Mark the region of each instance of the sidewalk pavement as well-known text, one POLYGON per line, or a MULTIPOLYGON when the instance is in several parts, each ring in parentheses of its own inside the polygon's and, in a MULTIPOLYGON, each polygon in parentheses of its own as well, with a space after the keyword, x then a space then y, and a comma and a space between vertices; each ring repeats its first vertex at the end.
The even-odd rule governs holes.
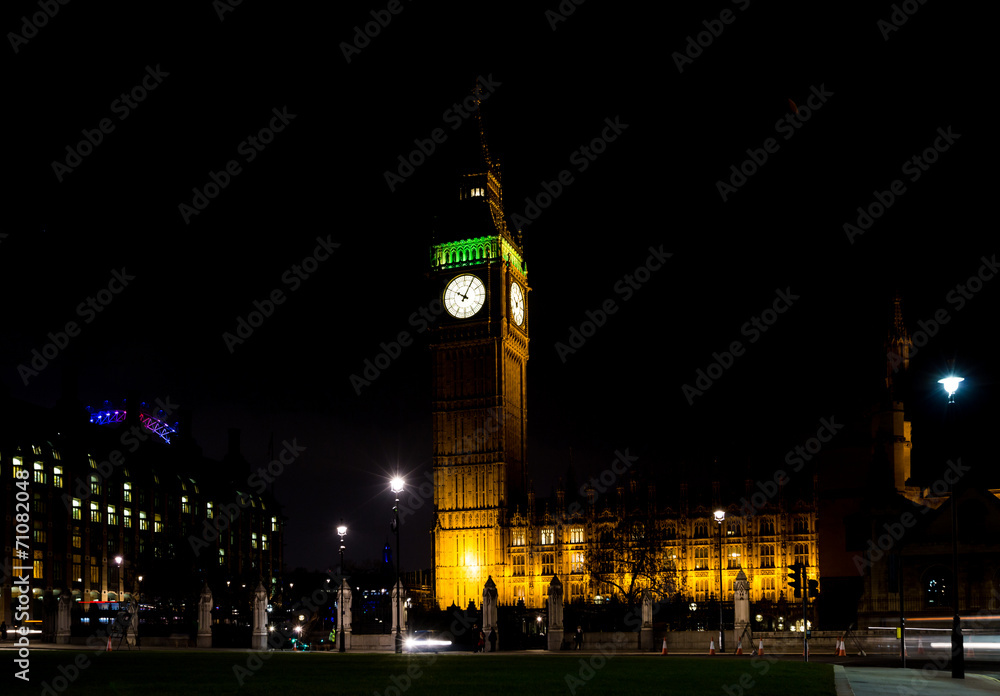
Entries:
POLYGON ((835 666, 835 682, 838 696, 897 696, 904 694, 915 696, 925 694, 929 696, 966 696, 984 694, 1000 694, 1000 681, 991 677, 966 672, 965 679, 953 679, 949 671, 871 667, 847 667, 835 666), (845 678, 840 678, 842 672, 845 678))

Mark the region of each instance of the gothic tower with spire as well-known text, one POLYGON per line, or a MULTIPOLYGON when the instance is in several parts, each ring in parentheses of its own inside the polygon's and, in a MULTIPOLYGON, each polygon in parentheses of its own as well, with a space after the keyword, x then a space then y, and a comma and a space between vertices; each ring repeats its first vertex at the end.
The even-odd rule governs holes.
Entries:
POLYGON ((888 330, 884 345, 885 357, 885 389, 872 421, 872 435, 877 447, 881 447, 892 473, 893 486, 900 495, 919 497, 919 488, 908 485, 911 472, 911 422, 905 419, 904 403, 906 398, 909 361, 912 344, 903 320, 901 295, 897 291, 891 306, 888 330))
POLYGON ((481 601, 482 588, 490 575, 497 582, 501 602, 512 601, 502 578, 510 572, 506 562, 510 534, 508 524, 510 513, 526 494, 526 365, 528 357, 529 289, 520 235, 510 232, 504 219, 500 167, 488 149, 479 110, 474 121, 463 126, 467 133, 477 127, 477 141, 463 143, 474 157, 458 175, 450 207, 436 223, 429 261, 433 303, 440 302, 443 312, 431 328, 433 468, 435 486, 433 534, 435 574, 434 601, 441 608, 481 601))

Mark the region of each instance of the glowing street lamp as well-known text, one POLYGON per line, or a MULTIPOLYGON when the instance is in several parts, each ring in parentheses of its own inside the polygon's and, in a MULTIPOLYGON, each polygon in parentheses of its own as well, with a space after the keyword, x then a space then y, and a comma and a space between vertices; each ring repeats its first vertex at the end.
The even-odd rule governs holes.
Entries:
POLYGON ((338 629, 340 633, 340 641, 339 652, 345 652, 345 635, 343 623, 344 621, 344 594, 343 590, 344 562, 344 538, 348 529, 341 518, 341 523, 337 528, 337 532, 340 537, 341 542, 340 547, 340 570, 341 580, 340 597, 339 601, 340 605, 340 621, 338 625, 338 629))
MULTIPOLYGON (((951 654, 952 678, 964 679, 964 641, 961 626, 958 603, 958 561, 957 538, 958 516, 957 489, 957 484, 952 486, 951 495, 953 562, 953 573, 952 584, 955 589, 951 593, 955 610, 951 638, 951 654)), ((943 386, 948 398, 946 409, 946 420, 951 431, 954 431, 956 416, 954 396, 960 384, 964 379, 953 374, 937 381, 943 386)), ((949 441, 952 439, 949 431, 949 441)))
POLYGON ((948 403, 954 403, 954 394, 956 393, 960 383, 965 379, 954 375, 938 380, 938 383, 943 385, 948 397, 948 403))
POLYGON ((723 617, 723 575, 722 536, 722 529, 725 516, 725 511, 720 509, 714 512, 714 518, 718 526, 718 547, 719 569, 719 587, 720 591, 719 596, 719 644, 720 654, 725 652, 724 640, 723 617))
POLYGON ((122 568, 123 558, 120 554, 114 558, 114 559, 118 567, 118 581, 117 600, 119 603, 119 607, 121 607, 123 588, 122 568))
POLYGON ((399 495, 402 491, 404 487, 404 482, 402 478, 397 476, 391 480, 391 491, 396 494, 395 504, 393 510, 394 514, 393 527, 396 537, 396 586, 397 590, 396 609, 397 629, 395 643, 395 653, 402 653, 401 622, 399 597, 401 596, 400 573, 400 553, 399 530, 399 517, 398 513, 399 503, 399 495))

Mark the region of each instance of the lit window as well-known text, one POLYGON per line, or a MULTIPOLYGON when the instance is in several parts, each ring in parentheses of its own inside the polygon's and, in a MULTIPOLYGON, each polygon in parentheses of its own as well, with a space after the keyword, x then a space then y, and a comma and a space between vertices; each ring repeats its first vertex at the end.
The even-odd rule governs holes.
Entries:
POLYGON ((89 466, 92 468, 96 468, 97 464, 96 460, 91 456, 88 455, 89 466))
POLYGON ((90 502, 90 518, 91 522, 101 523, 101 513, 98 504, 95 502, 90 502))
POLYGON ((253 549, 257 549, 258 545, 257 534, 255 531, 251 536, 251 548, 253 549))
POLYGON ((189 514, 191 513, 191 505, 188 496, 181 496, 182 509, 182 513, 189 514))
POLYGON ((124 482, 123 485, 123 502, 132 502, 132 488, 130 482, 124 482))
POLYGON ((576 552, 572 552, 571 557, 571 573, 584 573, 584 553, 578 551, 576 552))
POLYGON ((131 528, 132 526, 131 510, 128 508, 123 508, 123 512, 124 526, 126 528, 131 528))
POLYGON ((72 519, 77 520, 81 520, 81 499, 75 497, 72 501, 72 519))
POLYGON ((261 540, 262 546, 262 550, 266 550, 265 551, 269 549, 268 538, 266 534, 261 536, 261 540))
POLYGON ((100 495, 101 491, 100 478, 96 475, 91 474, 90 479, 90 484, 91 492, 94 494, 100 495))
POLYGON ((554 544, 554 528, 546 528, 541 530, 541 544, 545 545, 554 544))
POLYGON ((41 447, 37 445, 32 445, 32 449, 34 454, 39 455, 43 452, 41 452, 41 447))
POLYGON ((708 569, 708 547, 699 547, 695 549, 695 569, 699 570, 708 569))
POLYGON ((206 502, 206 514, 208 519, 212 519, 214 514, 213 507, 213 502, 206 502))
POLYGON ((581 526, 576 526, 571 528, 570 533, 570 539, 571 543, 580 543, 584 542, 584 528, 581 526))
POLYGON ((512 546, 525 546, 525 533, 523 529, 519 529, 512 532, 512 546))
POLYGON ((776 597, 775 584, 775 577, 764 577, 762 583, 764 599, 775 601, 776 597))
POLYGON ((63 487, 63 470, 61 466, 53 466, 53 486, 57 488, 63 487))
POLYGON ((33 479, 34 483, 45 484, 47 480, 43 462, 37 461, 33 464, 34 473, 34 477, 33 479))
POLYGON ((13 466, 12 470, 14 479, 19 479, 19 473, 23 465, 23 460, 19 457, 13 457, 13 466))
POLYGON ((160 513, 154 513, 154 532, 157 533, 162 532, 164 528, 160 513))
MULTIPOLYGON (((76 529, 72 536, 72 544, 74 548, 82 548, 82 535, 76 529)), ((79 562, 78 557, 76 562, 79 562)), ((76 575, 80 574, 77 571, 76 575)))
POLYGON ((61 455, 59 451, 54 449, 53 448, 52 453, 53 459, 57 460, 61 460, 61 455))
POLYGON ((141 531, 147 531, 149 528, 149 522, 147 518, 147 513, 141 510, 139 513, 140 522, 139 527, 141 531))
MULTIPOLYGON (((34 528, 33 533, 33 540, 38 543, 46 543, 46 533, 43 527, 43 522, 39 520, 35 520, 33 524, 34 528)), ((38 550, 36 553, 40 553, 38 550)))
POLYGON ((90 579, 91 585, 100 585, 100 574, 101 568, 98 566, 92 563, 90 567, 90 579))
POLYGON ((271 519, 272 525, 272 532, 277 532, 278 530, 278 522, 276 517, 272 517, 271 519))
POLYGON ((116 509, 114 505, 107 505, 108 521, 108 525, 118 525, 118 517, 116 513, 116 509))

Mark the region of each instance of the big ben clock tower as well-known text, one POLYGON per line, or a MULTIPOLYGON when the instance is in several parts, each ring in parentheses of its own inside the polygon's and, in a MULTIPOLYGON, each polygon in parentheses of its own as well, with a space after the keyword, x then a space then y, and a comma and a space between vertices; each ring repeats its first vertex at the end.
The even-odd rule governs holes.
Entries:
POLYGON ((432 289, 444 308, 431 333, 433 461, 435 496, 434 530, 435 600, 439 607, 481 602, 484 582, 491 576, 497 584, 501 601, 509 601, 509 589, 504 586, 508 512, 526 496, 526 365, 528 357, 529 288, 520 237, 511 233, 505 225, 499 167, 489 154, 477 112, 479 134, 474 165, 460 175, 450 209, 436 227, 430 257, 432 289))

